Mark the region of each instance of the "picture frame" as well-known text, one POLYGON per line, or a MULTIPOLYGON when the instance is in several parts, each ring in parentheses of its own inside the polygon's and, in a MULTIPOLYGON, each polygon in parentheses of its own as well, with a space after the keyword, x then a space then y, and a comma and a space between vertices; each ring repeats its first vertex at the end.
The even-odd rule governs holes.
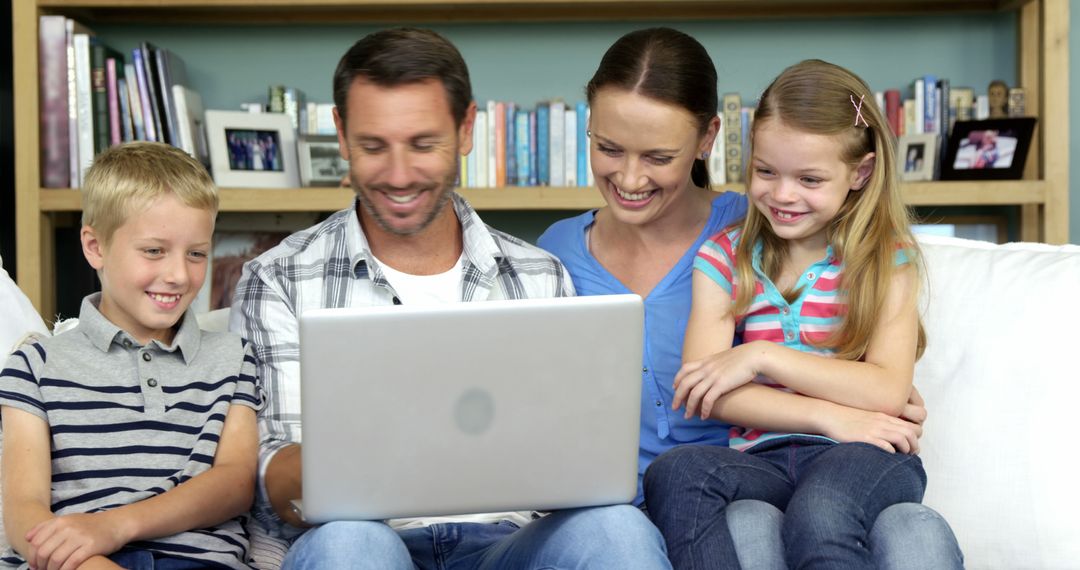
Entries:
POLYGON ((304 135, 299 138, 298 149, 298 157, 301 185, 305 187, 340 186, 343 178, 348 175, 350 163, 340 156, 338 136, 334 135, 304 135))
POLYGON ((898 168, 902 181, 929 181, 934 179, 937 160, 939 155, 938 144, 938 135, 933 133, 905 134, 898 140, 898 168))
POLYGON ((256 188, 299 188, 300 181, 296 149, 296 134, 288 116, 283 113, 250 113, 238 111, 206 110, 205 121, 212 176, 219 187, 256 188))
POLYGON ((970 121, 958 121, 954 125, 941 169, 941 180, 1012 180, 1021 179, 1036 124, 1035 117, 1009 117, 970 121))

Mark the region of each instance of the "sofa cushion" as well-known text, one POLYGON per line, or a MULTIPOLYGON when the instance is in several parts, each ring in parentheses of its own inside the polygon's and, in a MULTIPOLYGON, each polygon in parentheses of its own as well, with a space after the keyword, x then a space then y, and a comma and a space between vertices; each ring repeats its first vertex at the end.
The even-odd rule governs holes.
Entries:
POLYGON ((1080 525, 1067 439, 1080 395, 1080 386, 1071 357, 1080 352, 1080 335, 1070 332, 1080 321, 1080 307, 1073 295, 1080 287, 1080 247, 1017 243, 1001 246, 952 238, 920 237, 926 261, 928 282, 923 294, 928 349, 916 368, 915 383, 925 398, 930 414, 920 446, 929 479, 925 503, 939 510, 953 526, 971 568, 1074 568, 1080 560, 1080 525))

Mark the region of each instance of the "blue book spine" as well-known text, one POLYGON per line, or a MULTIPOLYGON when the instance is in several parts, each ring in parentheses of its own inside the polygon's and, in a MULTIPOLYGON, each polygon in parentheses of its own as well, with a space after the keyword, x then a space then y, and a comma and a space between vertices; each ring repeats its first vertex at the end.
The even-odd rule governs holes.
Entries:
POLYGON ((586 101, 580 101, 576 104, 577 122, 577 130, 576 134, 577 144, 576 148, 577 154, 577 162, 576 166, 577 174, 577 185, 583 187, 588 186, 588 167, 587 158, 589 150, 588 141, 586 134, 587 126, 588 109, 586 101))
POLYGON ((549 117, 550 119, 550 106, 544 102, 537 105, 537 146, 538 168, 538 185, 548 186, 550 182, 549 149, 550 135, 549 117))
POLYGON ((507 186, 515 186, 521 183, 517 176, 518 171, 517 166, 515 132, 516 104, 508 101, 505 106, 505 110, 506 116, 505 121, 506 135, 505 139, 506 173, 507 178, 506 183, 507 186))
POLYGON ((923 133, 938 133, 938 112, 937 89, 937 79, 935 75, 924 75, 924 128, 923 133))
POLYGON ((516 176, 517 184, 521 186, 529 186, 529 167, 530 157, 529 140, 530 136, 529 125, 529 113, 525 110, 517 110, 515 116, 515 134, 516 176))
POLYGON ((528 112, 529 120, 529 153, 530 157, 529 164, 529 182, 530 186, 538 186, 538 163, 537 159, 538 155, 537 146, 537 112, 534 110, 528 112))

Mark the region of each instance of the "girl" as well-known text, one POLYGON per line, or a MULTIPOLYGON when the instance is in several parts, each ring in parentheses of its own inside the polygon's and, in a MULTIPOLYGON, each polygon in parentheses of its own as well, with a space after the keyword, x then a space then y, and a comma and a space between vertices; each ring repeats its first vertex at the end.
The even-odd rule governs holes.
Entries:
MULTIPOLYGON (((786 563, 792 567, 875 567, 869 536, 878 514, 893 504, 921 501, 926 479, 917 452, 924 409, 910 403, 914 363, 925 345, 916 305, 919 255, 898 190, 894 140, 865 83, 845 69, 814 59, 788 68, 765 90, 754 120, 748 192, 752 207, 740 228, 721 231, 703 244, 694 263, 692 311, 685 338, 682 368, 674 379, 673 409, 685 406, 685 417, 711 418, 747 427, 733 430, 730 447, 684 446, 657 458, 643 481, 648 512, 663 533, 675 568, 739 567, 724 509, 735 500, 757 498, 785 511, 782 532, 786 563), (743 343, 732 347, 737 334, 743 343)), ((943 553, 933 567, 959 565, 959 552, 944 522, 928 549, 943 553)))

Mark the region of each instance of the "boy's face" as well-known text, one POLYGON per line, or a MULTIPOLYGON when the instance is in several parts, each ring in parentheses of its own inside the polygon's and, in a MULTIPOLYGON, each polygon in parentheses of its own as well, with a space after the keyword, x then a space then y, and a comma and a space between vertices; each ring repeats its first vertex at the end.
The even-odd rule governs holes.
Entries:
POLYGON ((129 219, 115 231, 108 245, 103 244, 91 226, 83 226, 81 233, 84 254, 92 267, 97 270, 102 284, 102 296, 99 310, 105 317, 144 344, 154 339, 170 345, 174 334, 173 328, 202 287, 206 273, 214 222, 213 212, 184 205, 170 192, 153 200, 144 210, 133 212, 129 219))

